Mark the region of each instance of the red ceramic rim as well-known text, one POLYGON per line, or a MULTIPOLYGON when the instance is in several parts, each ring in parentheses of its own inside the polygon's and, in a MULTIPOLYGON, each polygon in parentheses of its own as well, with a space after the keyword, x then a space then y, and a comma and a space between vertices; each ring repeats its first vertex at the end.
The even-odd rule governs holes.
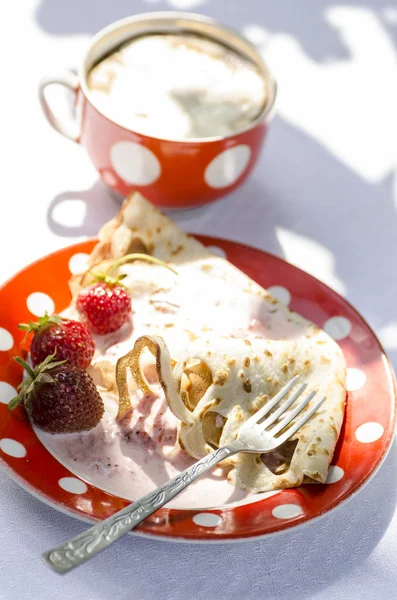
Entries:
MULTIPOLYGON (((396 387, 392 369, 378 340, 366 322, 348 302, 316 279, 282 260, 265 252, 230 241, 198 236, 205 245, 218 248, 234 264, 263 286, 290 303, 291 308, 334 334, 344 351, 348 368, 348 398, 345 420, 330 472, 330 483, 323 485, 307 485, 297 489, 286 490, 253 503, 204 511, 194 510, 161 509, 140 525, 135 533, 173 541, 236 541, 278 533, 324 515, 356 493, 373 475, 384 459, 393 439, 396 415, 396 387)), ((52 456, 37 439, 22 409, 9 413, 5 402, 20 381, 21 372, 12 357, 26 350, 22 344, 23 334, 17 327, 18 323, 33 319, 31 294, 41 292, 52 298, 57 313, 69 305, 70 297, 67 283, 70 276, 69 262, 77 253, 90 254, 96 240, 90 240, 58 251, 39 260, 18 273, 0 288, 0 302, 3 308, 0 318, 0 464, 11 477, 32 494, 57 509, 84 520, 103 519, 127 505, 127 501, 107 493, 75 477, 52 456)))

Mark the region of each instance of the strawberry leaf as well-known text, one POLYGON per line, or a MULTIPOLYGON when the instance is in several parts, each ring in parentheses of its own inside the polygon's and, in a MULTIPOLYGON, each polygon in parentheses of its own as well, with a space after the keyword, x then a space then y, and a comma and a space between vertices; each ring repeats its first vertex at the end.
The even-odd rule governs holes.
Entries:
POLYGON ((38 332, 41 329, 51 324, 56 324, 61 322, 62 318, 56 315, 49 316, 46 312, 45 315, 41 317, 39 317, 37 322, 28 321, 30 323, 22 323, 17 326, 21 330, 26 331, 25 337, 23 341, 25 341, 28 335, 33 332, 34 333, 38 332))
POLYGON ((96 273, 91 273, 91 274, 96 281, 106 283, 109 287, 113 287, 117 285, 122 285, 122 287, 126 287, 120 283, 122 279, 124 279, 127 275, 128 274, 124 274, 116 277, 112 277, 103 272, 100 272, 96 273))
POLYGON ((26 380, 27 383, 29 383, 29 385, 26 385, 22 388, 21 393, 27 399, 34 390, 37 379, 33 380, 26 380))
POLYGON ((34 383, 33 384, 37 382, 38 383, 53 383, 55 382, 52 376, 47 373, 40 372, 42 373, 39 373, 34 383))
POLYGON ((55 351, 51 354, 47 355, 43 362, 35 368, 42 368, 47 365, 54 359, 56 355, 56 351, 55 351))
MULTIPOLYGON (((14 360, 23 367, 24 370, 29 374, 30 378, 34 378, 34 372, 31 368, 26 361, 25 361, 20 357, 16 356, 18 357, 14 357, 14 360)), ((23 386, 23 381, 22 384, 23 386)))
POLYGON ((55 383, 53 377, 47 372, 67 362, 66 360, 56 361, 52 360, 56 357, 56 352, 47 356, 43 362, 36 366, 33 370, 27 362, 20 357, 14 357, 15 361, 22 366, 24 370, 28 373, 28 377, 18 385, 18 389, 19 393, 17 397, 12 399, 9 404, 10 411, 11 410, 16 407, 19 403, 23 401, 26 407, 29 409, 31 397, 35 390, 37 384, 48 383, 55 383))
POLYGON ((44 372, 48 370, 52 369, 58 366, 67 362, 67 359, 63 360, 57 361, 54 361, 52 362, 44 365, 44 363, 40 363, 42 364, 42 369, 41 367, 40 372, 44 372))
POLYGON ((8 410, 13 410, 21 403, 23 399, 22 396, 18 395, 10 400, 8 403, 8 410))

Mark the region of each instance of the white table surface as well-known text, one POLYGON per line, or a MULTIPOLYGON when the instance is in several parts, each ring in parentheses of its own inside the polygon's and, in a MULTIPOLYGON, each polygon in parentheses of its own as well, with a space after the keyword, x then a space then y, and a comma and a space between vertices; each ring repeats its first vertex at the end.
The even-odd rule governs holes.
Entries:
MULTIPOLYGON (((42 74, 77 65, 91 35, 103 26, 120 17, 149 10, 187 9, 211 15, 245 32, 262 49, 279 82, 278 112, 259 165, 245 186, 220 203, 176 220, 188 231, 218 235, 251 244, 278 254, 313 274, 347 297, 373 326, 397 367, 397 177, 397 8, 393 1, 349 0, 348 5, 322 0, 283 0, 277 3, 269 0, 26 0, 0 3, 2 78, 0 143, 3 148, 0 235, 0 281, 4 280, 35 258, 97 233, 98 227, 114 215, 118 205, 101 183, 82 149, 55 133, 44 121, 37 98, 37 82, 42 74)), ((397 597, 397 448, 395 443, 384 465, 364 490, 344 507, 315 524, 265 541, 216 546, 179 545, 128 537, 90 563, 62 578, 48 571, 40 559, 41 552, 82 531, 85 525, 48 507, 25 492, 0 472, 0 599, 56 600, 65 598, 162 600, 203 599, 332 599, 387 600, 397 597)))

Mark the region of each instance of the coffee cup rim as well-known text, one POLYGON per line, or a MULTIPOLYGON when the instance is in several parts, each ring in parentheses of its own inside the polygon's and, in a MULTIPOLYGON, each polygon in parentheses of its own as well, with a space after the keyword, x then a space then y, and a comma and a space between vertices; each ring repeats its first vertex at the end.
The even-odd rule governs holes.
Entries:
MULTIPOLYGON (((209 143, 231 139, 255 128, 263 122, 272 114, 277 94, 277 83, 268 66, 259 53, 256 47, 236 30, 219 22, 215 19, 202 14, 179 11, 153 11, 139 14, 114 21, 97 32, 91 40, 78 70, 79 85, 86 99, 102 117, 125 130, 143 137, 171 143, 188 144, 209 143), (207 137, 191 138, 172 138, 150 135, 126 126, 102 112, 92 98, 87 83, 88 72, 99 59, 101 54, 95 60, 91 59, 97 45, 107 38, 111 38, 117 32, 140 24, 148 27, 147 31, 136 34, 143 35, 162 31, 167 26, 175 26, 175 32, 182 31, 183 24, 186 32, 192 25, 190 32, 197 33, 230 47, 252 61, 260 70, 269 88, 269 98, 259 114, 249 125, 231 134, 207 137), (204 28, 204 33, 199 30, 200 25, 204 28), (213 35, 209 35, 209 29, 213 35)), ((124 41, 115 40, 113 45, 110 43, 108 52, 102 52, 102 56, 110 52, 124 41)), ((125 41, 134 36, 130 34, 125 41)))

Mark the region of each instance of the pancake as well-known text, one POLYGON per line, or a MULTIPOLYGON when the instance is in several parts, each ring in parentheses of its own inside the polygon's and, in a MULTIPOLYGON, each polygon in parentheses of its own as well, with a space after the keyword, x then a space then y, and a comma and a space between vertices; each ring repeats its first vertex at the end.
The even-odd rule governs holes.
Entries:
POLYGON ((340 347, 323 331, 273 298, 269 293, 224 259, 213 254, 197 240, 187 235, 139 194, 134 194, 125 201, 117 217, 103 227, 99 233, 99 240, 90 257, 90 271, 71 278, 70 286, 74 299, 82 287, 92 282, 91 272, 107 270, 114 261, 134 252, 144 253, 165 262, 177 271, 177 275, 158 265, 137 260, 120 265, 119 272, 127 275, 123 281, 131 293, 133 310, 130 323, 114 334, 95 337, 97 350, 91 372, 98 386, 113 394, 119 402, 119 418, 132 408, 128 397, 138 387, 145 393, 155 385, 162 388, 169 407, 178 420, 178 439, 176 451, 184 451, 194 458, 200 458, 215 448, 233 441, 241 424, 270 399, 295 375, 308 384, 306 394, 315 389, 327 399, 320 409, 293 438, 273 453, 262 455, 241 453, 229 459, 227 478, 237 486, 255 492, 294 487, 306 482, 325 482, 342 424, 345 404, 345 361, 340 347), (157 375, 156 384, 148 383, 144 370, 152 363, 157 375))

